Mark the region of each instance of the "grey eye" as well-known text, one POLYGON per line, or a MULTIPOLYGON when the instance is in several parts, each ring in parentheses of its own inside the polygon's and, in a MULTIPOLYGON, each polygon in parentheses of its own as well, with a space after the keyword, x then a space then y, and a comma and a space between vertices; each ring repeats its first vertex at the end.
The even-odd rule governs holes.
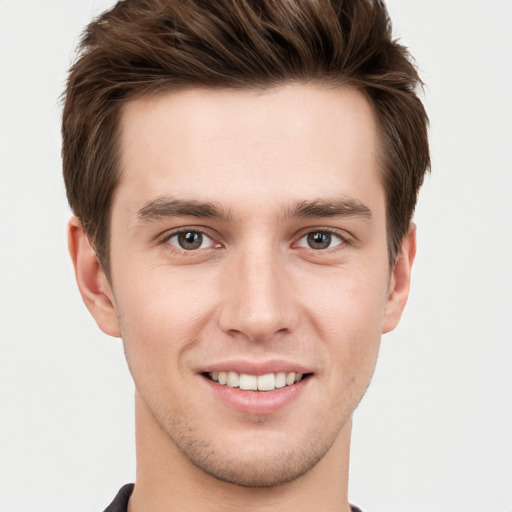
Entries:
POLYGON ((316 249, 325 249, 329 247, 331 243, 331 234, 323 232, 316 232, 314 233, 310 233, 307 237, 308 244, 311 248, 316 249))
POLYGON ((178 234, 178 242, 182 249, 191 250, 198 249, 202 244, 203 238, 202 234, 195 232, 186 232, 178 234))
POLYGON ((184 231, 176 233, 168 238, 168 243, 173 246, 187 251, 191 251, 204 248, 211 246, 213 242, 209 237, 202 233, 198 231, 191 231, 184 231))
POLYGON ((331 248, 341 244, 343 241, 340 236, 337 235, 328 231, 314 231, 309 233, 301 238, 298 244, 299 247, 304 247, 316 250, 323 250, 331 248))

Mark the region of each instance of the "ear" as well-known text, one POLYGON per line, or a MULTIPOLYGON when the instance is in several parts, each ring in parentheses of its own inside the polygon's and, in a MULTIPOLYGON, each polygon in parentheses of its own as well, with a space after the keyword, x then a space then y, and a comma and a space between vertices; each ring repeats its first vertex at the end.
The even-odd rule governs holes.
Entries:
POLYGON ((120 337, 120 330, 115 305, 114 296, 109 283, 102 269, 95 252, 91 246, 80 221, 76 217, 72 217, 68 224, 68 247, 74 265, 76 281, 84 303, 102 331, 107 334, 116 337, 120 337))
POLYGON ((403 238, 391 276, 389 285, 383 329, 382 333, 386 333, 394 329, 398 324, 408 299, 410 287, 412 267, 416 253, 416 227, 412 222, 409 229, 405 237, 403 238))

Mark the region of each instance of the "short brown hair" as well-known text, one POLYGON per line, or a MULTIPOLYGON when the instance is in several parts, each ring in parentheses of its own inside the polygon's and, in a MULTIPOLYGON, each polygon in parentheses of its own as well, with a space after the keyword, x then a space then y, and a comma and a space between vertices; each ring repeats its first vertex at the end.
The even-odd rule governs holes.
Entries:
POLYGON ((428 119, 424 108, 416 93, 421 81, 407 49, 393 40, 390 21, 383 1, 374 0, 123 0, 89 24, 80 43, 78 57, 70 72, 66 90, 62 124, 64 177, 69 202, 96 251, 105 273, 109 276, 109 256, 110 207, 119 176, 119 117, 124 103, 143 94, 193 87, 246 89, 271 87, 287 81, 312 82, 355 87, 369 97, 378 118, 383 150, 382 180, 386 195, 389 262, 394 261, 401 242, 409 227, 424 176, 430 165, 427 131, 428 119))

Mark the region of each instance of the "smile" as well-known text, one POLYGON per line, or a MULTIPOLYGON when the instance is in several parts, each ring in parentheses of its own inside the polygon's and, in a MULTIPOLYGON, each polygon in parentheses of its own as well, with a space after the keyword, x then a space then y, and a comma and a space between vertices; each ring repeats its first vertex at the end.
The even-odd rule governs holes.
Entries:
POLYGON ((290 372, 286 373, 284 372, 270 373, 263 375, 254 375, 232 371, 222 371, 218 372, 210 372, 206 374, 213 381, 232 388, 238 388, 242 390, 259 391, 270 391, 292 385, 301 381, 306 376, 301 373, 290 372))

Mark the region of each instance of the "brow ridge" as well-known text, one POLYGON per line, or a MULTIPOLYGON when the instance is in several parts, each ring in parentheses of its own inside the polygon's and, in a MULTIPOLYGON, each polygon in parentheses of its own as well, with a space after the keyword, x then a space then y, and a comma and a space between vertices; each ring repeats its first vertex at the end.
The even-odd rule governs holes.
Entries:
MULTIPOLYGON (((229 221, 233 218, 230 212, 217 203, 208 201, 189 200, 173 198, 162 196, 148 202, 137 212, 138 219, 142 221, 160 220, 165 218, 177 216, 185 216, 207 218, 213 218, 223 221, 229 221)), ((282 219, 297 218, 324 218, 357 216, 372 220, 372 211, 358 199, 350 198, 337 198, 335 199, 319 199, 298 201, 282 209, 281 214, 282 219)))
POLYGON ((373 216, 370 208, 358 199, 350 198, 339 198, 335 199, 318 199, 301 201, 291 205, 283 210, 283 218, 290 218, 297 217, 302 218, 315 218, 348 217, 353 216, 362 217, 371 220, 373 216))
POLYGON ((194 200, 185 200, 166 197, 160 197, 146 203, 137 213, 138 219, 145 221, 158 220, 169 217, 180 216, 185 216, 211 218, 227 221, 231 218, 230 213, 217 203, 211 202, 205 202, 194 200))

